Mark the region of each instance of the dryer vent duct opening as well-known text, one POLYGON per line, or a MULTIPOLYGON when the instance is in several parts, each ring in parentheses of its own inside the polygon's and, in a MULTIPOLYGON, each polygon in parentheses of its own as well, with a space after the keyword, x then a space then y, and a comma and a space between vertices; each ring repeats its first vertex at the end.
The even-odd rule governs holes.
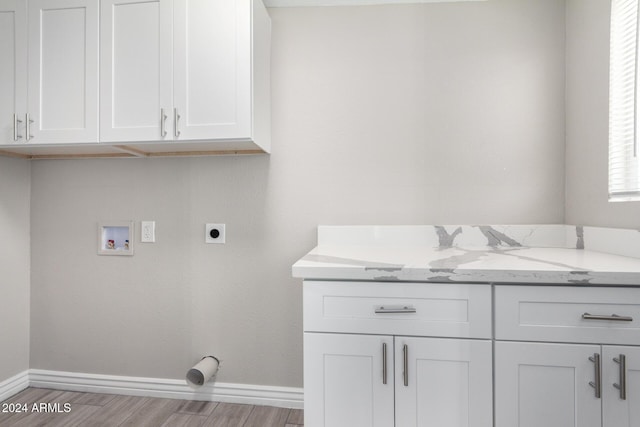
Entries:
POLYGON ((199 387, 216 375, 219 368, 219 360, 213 356, 205 356, 194 366, 187 372, 186 379, 188 385, 194 387, 199 387))

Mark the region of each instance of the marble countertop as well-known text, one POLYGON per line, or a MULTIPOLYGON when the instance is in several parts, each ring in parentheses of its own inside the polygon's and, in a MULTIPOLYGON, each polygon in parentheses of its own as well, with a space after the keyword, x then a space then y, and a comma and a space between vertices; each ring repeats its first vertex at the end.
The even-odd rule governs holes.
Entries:
POLYGON ((449 226, 321 227, 318 231, 318 246, 293 265, 293 277, 322 280, 413 281, 424 282, 565 284, 572 285, 640 285, 640 256, 636 253, 640 243, 640 233, 634 230, 614 230, 558 225, 546 226, 449 226))

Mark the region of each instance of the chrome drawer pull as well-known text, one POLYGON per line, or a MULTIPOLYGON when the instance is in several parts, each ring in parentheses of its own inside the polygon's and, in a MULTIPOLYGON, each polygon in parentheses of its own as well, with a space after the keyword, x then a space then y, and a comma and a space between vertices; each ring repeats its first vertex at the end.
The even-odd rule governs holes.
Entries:
POLYGON ((617 321, 632 322, 633 318, 629 316, 622 316, 615 314, 609 315, 611 316, 605 315, 593 315, 589 313, 585 313, 582 315, 582 319, 589 320, 596 320, 617 321))
POLYGON ((375 309, 375 314, 389 314, 400 313, 409 314, 416 313, 416 308, 407 306, 381 306, 375 309))
POLYGON ((619 384, 615 383, 613 385, 614 388, 618 389, 620 393, 619 395, 621 400, 626 400, 626 393, 627 389, 626 384, 626 357, 624 354, 620 354, 618 358, 613 358, 614 362, 619 364, 619 384))

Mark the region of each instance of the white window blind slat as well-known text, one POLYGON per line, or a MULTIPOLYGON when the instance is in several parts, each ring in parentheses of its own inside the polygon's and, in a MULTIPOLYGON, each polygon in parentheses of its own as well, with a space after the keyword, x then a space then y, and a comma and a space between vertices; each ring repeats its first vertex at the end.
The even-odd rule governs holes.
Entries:
POLYGON ((610 83, 609 136, 609 200, 613 201, 624 200, 640 200, 640 170, 637 153, 637 127, 639 123, 637 103, 640 98, 638 80, 638 0, 613 0, 611 18, 610 83))

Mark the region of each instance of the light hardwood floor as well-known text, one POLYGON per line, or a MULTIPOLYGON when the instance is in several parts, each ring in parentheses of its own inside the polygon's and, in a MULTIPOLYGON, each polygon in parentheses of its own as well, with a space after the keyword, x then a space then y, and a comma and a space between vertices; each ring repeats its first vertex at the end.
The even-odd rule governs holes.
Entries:
POLYGON ((301 427, 303 423, 303 411, 271 407, 209 402, 191 401, 90 393, 69 392, 36 388, 28 388, 0 404, 0 427, 75 427, 121 426, 142 427, 301 427), (27 411, 22 413, 16 412, 18 404, 26 406, 27 411), (37 411, 41 404, 50 404, 42 406, 42 412, 37 411))

